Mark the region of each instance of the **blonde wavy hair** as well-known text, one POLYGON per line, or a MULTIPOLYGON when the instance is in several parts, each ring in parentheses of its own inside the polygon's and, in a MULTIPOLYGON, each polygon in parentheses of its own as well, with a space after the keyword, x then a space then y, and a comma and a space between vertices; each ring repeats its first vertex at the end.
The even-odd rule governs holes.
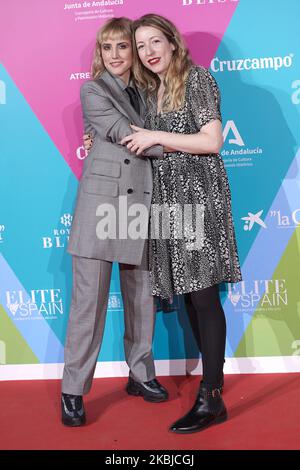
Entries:
POLYGON ((159 30, 165 35, 167 39, 175 48, 168 70, 165 77, 165 90, 163 98, 162 110, 166 112, 180 109, 183 105, 185 93, 185 82, 190 69, 193 64, 186 46, 181 35, 173 23, 164 17, 154 14, 147 14, 132 23, 133 38, 133 51, 134 55, 133 68, 133 74, 136 82, 139 87, 146 92, 149 100, 153 99, 157 92, 160 82, 159 78, 152 72, 144 66, 138 57, 138 53, 135 38, 135 34, 138 28, 145 26, 153 27, 159 30))
POLYGON ((91 70, 92 76, 94 79, 99 77, 105 69, 102 58, 101 47, 102 43, 110 37, 117 37, 121 39, 129 39, 132 44, 132 20, 125 17, 120 17, 118 18, 113 18, 109 20, 101 27, 97 33, 96 39, 96 43, 92 63, 91 70))

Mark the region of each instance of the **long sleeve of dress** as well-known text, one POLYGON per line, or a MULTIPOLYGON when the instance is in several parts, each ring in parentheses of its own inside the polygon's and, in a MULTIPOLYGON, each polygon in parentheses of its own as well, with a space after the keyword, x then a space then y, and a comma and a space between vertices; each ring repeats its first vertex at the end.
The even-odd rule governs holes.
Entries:
POLYGON ((217 119, 221 121, 220 100, 220 92, 216 81, 209 71, 203 67, 199 66, 193 68, 189 78, 188 86, 189 88, 187 98, 195 123, 199 130, 205 125, 211 121, 217 119))

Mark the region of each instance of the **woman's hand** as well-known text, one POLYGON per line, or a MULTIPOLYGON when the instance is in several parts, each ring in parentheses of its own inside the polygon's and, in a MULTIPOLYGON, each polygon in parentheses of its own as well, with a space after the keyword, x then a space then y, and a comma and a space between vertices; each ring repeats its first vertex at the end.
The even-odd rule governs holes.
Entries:
POLYGON ((143 151, 159 143, 159 131, 153 131, 141 128, 134 125, 130 125, 135 132, 132 134, 122 139, 120 143, 122 145, 126 145, 128 149, 132 152, 136 153, 138 155, 142 154, 143 151))
POLYGON ((93 144, 93 139, 91 135, 92 134, 84 134, 83 137, 83 141, 84 147, 86 151, 90 150, 93 144))

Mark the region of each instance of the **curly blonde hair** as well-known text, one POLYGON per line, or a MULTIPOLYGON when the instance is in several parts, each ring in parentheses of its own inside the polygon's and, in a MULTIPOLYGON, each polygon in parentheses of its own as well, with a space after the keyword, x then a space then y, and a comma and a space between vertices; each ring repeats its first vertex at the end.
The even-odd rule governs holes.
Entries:
POLYGON ((98 78, 102 73, 105 69, 102 58, 101 50, 101 46, 104 41, 109 37, 118 37, 121 39, 129 39, 132 44, 132 20, 125 17, 120 17, 118 18, 113 18, 109 20, 101 27, 97 33, 96 39, 96 43, 92 62, 91 71, 93 78, 98 78))
POLYGON ((185 93, 185 82, 190 69, 193 64, 186 46, 181 35, 174 24, 164 17, 154 14, 147 14, 132 23, 133 38, 133 51, 134 55, 133 68, 133 74, 136 82, 139 87, 146 92, 149 100, 153 99, 157 92, 160 82, 159 78, 153 72, 146 68, 138 58, 138 53, 135 38, 135 34, 138 28, 145 26, 153 27, 159 30, 165 35, 167 39, 175 48, 168 70, 165 77, 165 90, 163 100, 162 110, 166 112, 180 109, 183 105, 185 93))

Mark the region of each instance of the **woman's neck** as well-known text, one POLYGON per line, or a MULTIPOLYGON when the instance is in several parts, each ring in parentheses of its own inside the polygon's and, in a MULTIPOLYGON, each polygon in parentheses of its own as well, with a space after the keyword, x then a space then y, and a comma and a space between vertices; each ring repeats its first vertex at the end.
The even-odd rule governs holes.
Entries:
POLYGON ((161 83, 163 83, 165 79, 166 75, 166 72, 164 72, 160 74, 157 74, 159 78, 161 83))
POLYGON ((122 75, 118 75, 118 79, 119 78, 124 82, 126 86, 128 86, 130 79, 131 74, 130 70, 128 71, 127 71, 122 75))
POLYGON ((165 89, 165 86, 163 81, 161 81, 160 85, 157 92, 157 113, 160 113, 162 109, 163 97, 165 89))

